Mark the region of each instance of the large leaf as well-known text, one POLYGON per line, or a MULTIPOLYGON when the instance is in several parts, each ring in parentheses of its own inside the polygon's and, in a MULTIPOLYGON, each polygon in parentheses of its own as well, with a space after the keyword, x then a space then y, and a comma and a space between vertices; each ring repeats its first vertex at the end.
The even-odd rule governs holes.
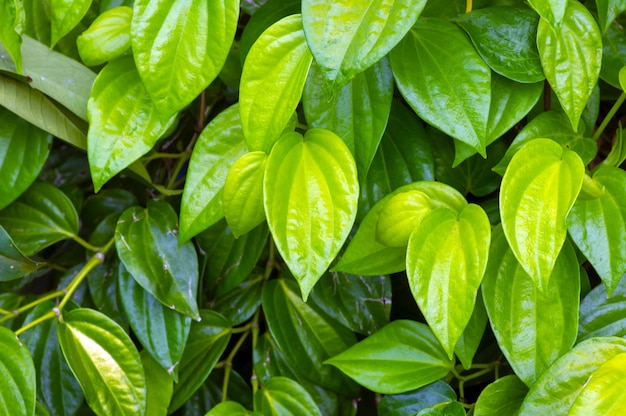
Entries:
POLYGON ((116 249, 123 264, 139 284, 165 306, 196 319, 199 318, 196 296, 198 281, 198 265, 196 251, 191 241, 178 247, 177 217, 172 207, 165 201, 148 201, 148 208, 132 207, 126 210, 119 218, 115 232, 116 249))
POLYGON ((189 172, 187 176, 181 204, 180 217, 180 230, 179 242, 184 242, 219 221, 224 215, 222 200, 223 189, 230 167, 247 151, 239 114, 239 106, 235 104, 223 111, 206 126, 200 135, 195 145, 189 164, 189 172))
POLYGON ((497 414, 499 416, 515 416, 517 413, 522 402, 528 391, 526 385, 517 377, 513 375, 508 375, 497 380, 486 387, 479 396, 474 409, 474 416, 492 416, 497 414))
POLYGON ((240 87, 240 104, 241 122, 249 150, 260 150, 268 153, 291 118, 300 100, 308 72, 312 61, 312 57, 306 42, 302 25, 301 14, 285 17, 266 30, 257 40, 250 50, 244 64, 240 87))
POLYGON ((348 84, 329 95, 326 84, 318 65, 313 65, 307 79, 304 91, 303 105, 309 126, 328 129, 334 132, 343 139, 355 157, 360 179, 364 179, 368 171, 386 127, 389 118, 393 95, 394 86, 393 77, 388 60, 383 59, 351 80, 348 84))
POLYGON ((192 1, 178 0, 135 0, 131 31, 132 50, 140 76, 159 113, 168 118, 185 107, 205 89, 218 75, 226 59, 235 35, 239 13, 239 0, 196 0, 192 1))
POLYGON ((486 267, 491 235, 491 228, 487 215, 478 205, 468 204, 458 214, 446 208, 436 209, 425 216, 410 237, 407 252, 407 274, 412 294, 434 333, 442 344, 449 357, 453 357, 454 349, 473 313, 476 295, 486 267))
POLYGON ((396 46, 416 22, 426 3, 426 0, 395 0, 391 1, 373 0, 343 1, 323 0, 303 0, 302 5, 303 24, 307 41, 325 79, 334 88, 342 86, 357 75, 377 62, 396 46))
POLYGON ((617 336, 622 337, 626 336, 626 279, 622 278, 610 297, 607 293, 606 285, 599 285, 586 295, 581 303, 578 333, 578 340, 580 341, 595 337, 604 336, 617 336))
POLYGON ((557 96, 574 129, 577 130, 580 118, 597 82, 601 70, 602 45, 601 34, 596 22, 590 12, 580 3, 576 1, 557 0, 561 3, 567 4, 563 21, 558 30, 553 27, 555 23, 541 18, 538 26, 537 43, 542 66, 546 77, 557 96))
POLYGON ((123 415, 131 415, 144 414, 146 407, 146 382, 143 367, 137 350, 129 336, 113 321, 105 315, 94 310, 79 308, 64 314, 57 327, 58 337, 65 358, 81 386, 87 402, 93 411, 100 416, 116 414, 123 415))
POLYGON ((77 47, 82 60, 86 65, 93 66, 102 64, 119 56, 129 49, 131 45, 130 32, 133 9, 126 6, 119 6, 104 12, 97 17, 87 30, 82 33, 77 39, 77 47))
POLYGON ((96 192, 111 178, 150 150, 165 131, 173 120, 159 115, 156 105, 151 100, 139 76, 132 57, 128 56, 113 60, 101 71, 95 81, 88 105, 88 112, 90 123, 88 134, 88 154, 91 174, 96 192))
POLYGON ((146 415, 163 416, 167 415, 168 407, 172 396, 174 381, 171 376, 166 370, 162 368, 158 362, 154 360, 147 350, 142 350, 140 354, 146 377, 147 391, 146 404, 146 415))
POLYGON ((451 386, 443 381, 437 381, 427 385, 416 390, 401 394, 385 395, 379 403, 377 411, 379 416, 412 416, 427 408, 443 403, 454 401, 458 398, 451 386))
POLYGON ((51 0, 51 47, 55 46, 59 40, 69 33, 78 24, 88 11, 93 0, 51 0))
POLYGON ((2 349, 0 353, 0 379, 2 379, 2 389, 0 389, 0 411, 4 414, 14 416, 29 416, 35 413, 36 373, 32 358, 27 348, 17 337, 14 332, 4 327, 0 326, 0 345, 2 345, 2 349))
POLYGON ((294 132, 284 135, 272 150, 267 162, 264 180, 264 202, 268 223, 278 250, 300 284, 303 300, 307 298, 312 288, 328 267, 339 251, 347 237, 355 220, 359 190, 355 162, 344 142, 332 132, 322 129, 309 129, 304 136, 294 132))
POLYGON ((3 23, 0 27, 0 48, 6 49, 15 64, 16 72, 22 73, 22 55, 21 51, 22 39, 22 33, 24 29, 24 25, 25 15, 23 5, 21 2, 13 0, 2 0, 0 3, 0 14, 4 17, 3 23))
POLYGON ((549 139, 535 139, 526 144, 513 157, 503 178, 500 194, 500 209, 504 233, 510 246, 518 261, 540 289, 545 289, 558 255, 565 240, 567 232, 566 217, 576 199, 581 188, 584 174, 584 166, 580 158, 575 152, 563 149, 560 145, 549 139))
POLYGON ((487 269, 482 287, 483 297, 493 331, 501 349, 518 376, 526 385, 531 386, 553 362, 572 347, 576 339, 580 289, 579 267, 575 252, 570 244, 566 243, 558 257, 547 285, 544 291, 538 289, 533 280, 524 270, 516 260, 512 251, 508 246, 501 227, 494 229, 494 235, 487 269))
POLYGON ((420 117, 452 137, 466 143, 485 157, 487 125, 491 96, 491 70, 485 63, 460 28, 453 23, 435 19, 423 19, 418 21, 404 39, 390 54, 393 71, 399 90, 407 101, 420 117))
POLYGON ((273 377, 263 383, 263 388, 255 394, 254 402, 255 411, 263 412, 264 415, 271 416, 280 416, 289 414, 296 415, 302 415, 321 416, 322 414, 314 400, 304 388, 295 381, 285 377, 273 377))
POLYGON ((425 324, 406 320, 398 320, 389 324, 377 332, 340 354, 325 362, 336 367, 362 385, 375 392, 386 394, 403 393, 429 384, 445 376, 454 367, 454 361, 448 358, 440 343, 425 324))

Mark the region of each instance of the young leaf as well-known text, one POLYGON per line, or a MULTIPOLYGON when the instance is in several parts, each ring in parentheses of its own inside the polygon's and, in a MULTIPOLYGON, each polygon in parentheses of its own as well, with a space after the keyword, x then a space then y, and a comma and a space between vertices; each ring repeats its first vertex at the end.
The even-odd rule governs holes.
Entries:
POLYGON ((453 356, 455 346, 472 316, 477 292, 486 267, 491 235, 491 228, 487 215, 478 205, 468 204, 458 214, 446 208, 433 210, 424 217, 410 237, 406 256, 407 274, 412 294, 434 333, 440 341, 449 357, 453 356))
POLYGON ((387 325, 379 331, 343 352, 324 362, 336 367, 363 386, 377 393, 390 394, 403 393, 429 384, 445 376, 454 367, 454 361, 449 358, 439 342, 425 324, 406 320, 397 320, 387 325))
POLYGON ((491 70, 485 63, 460 28, 453 23, 435 19, 422 19, 417 22, 403 40, 390 54, 393 72, 400 92, 419 116, 426 121, 452 137, 464 142, 486 158, 486 132, 491 96, 491 70))
POLYGON ((517 413, 528 391, 526 385, 516 376, 512 375, 508 375, 497 380, 486 387, 479 396, 474 409, 474 416, 492 416, 497 414, 499 416, 515 416, 517 413))
POLYGON ((241 122, 248 147, 252 151, 260 150, 268 153, 280 136, 299 103, 312 59, 302 27, 301 14, 286 17, 274 24, 263 33, 251 48, 244 64, 240 87, 240 106, 241 122))
POLYGON ((196 297, 198 282, 198 265, 196 252, 193 244, 189 242, 178 247, 177 234, 177 215, 167 202, 150 200, 147 208, 133 207, 126 210, 119 218, 115 232, 116 249, 120 259, 126 268, 140 285, 164 305, 195 319, 199 318, 196 297))
POLYGON ((451 386, 443 381, 437 381, 427 385, 416 390, 401 394, 385 395, 380 402, 377 409, 379 416, 410 416, 418 414, 422 410, 441 404, 457 400, 456 394, 454 390, 451 386))
POLYGON ((376 239, 381 243, 390 247, 406 247, 410 236, 420 223, 424 217, 435 208, 429 196, 422 192, 414 190, 396 194, 386 202, 379 215, 376 227, 376 239))
POLYGON ((426 0, 395 0, 388 2, 377 0, 340 1, 326 0, 303 0, 302 5, 303 24, 307 41, 325 79, 334 88, 341 87, 357 75, 373 65, 390 52, 402 39, 415 23, 426 3, 426 0))
POLYGON ((0 377, 3 386, 0 390, 0 411, 5 415, 28 416, 33 415, 35 411, 36 381, 36 373, 33 361, 27 347, 19 340, 13 331, 4 327, 0 326, 0 344, 3 348, 0 352, 0 377))
POLYGON ((17 73, 22 73, 22 55, 21 51, 22 39, 22 34, 24 27, 25 14, 22 2, 13 0, 4 0, 0 2, 0 13, 3 17, 3 22, 0 26, 0 48, 5 48, 12 59, 15 65, 17 73))
POLYGON ((205 416, 249 416, 250 414, 242 405, 237 402, 231 401, 223 402, 218 404, 209 411, 205 416))
POLYGON ((562 21, 567 19, 566 12, 571 2, 568 0, 529 0, 529 3, 540 16, 555 29, 560 29, 562 21))
POLYGON ((622 353, 609 360, 592 373, 587 382, 578 395, 569 411, 568 415, 576 416, 591 415, 607 415, 619 413, 626 407, 626 384, 622 376, 626 371, 626 353, 622 353))
POLYGON ((120 6, 106 11, 98 16, 93 22, 88 29, 81 34, 76 40, 79 53, 83 62, 89 66, 99 65, 118 57, 130 48, 131 44, 130 32, 133 9, 126 6, 120 6))
POLYGON ((241 125, 239 113, 239 105, 235 104, 223 111, 208 124, 199 136, 190 159, 188 173, 181 203, 180 218, 180 231, 179 240, 181 244, 217 222, 224 216, 223 205, 223 189, 229 170, 236 161, 247 152, 246 144, 241 125))
POLYGON ((596 22, 590 12, 578 1, 558 0, 565 7, 565 14, 559 29, 555 29, 555 23, 541 18, 538 27, 537 43, 542 66, 546 77, 558 98, 561 105, 567 115, 574 130, 577 130, 580 118, 597 82, 601 68, 602 46, 601 34, 596 22))
POLYGON ((316 403, 306 390, 297 382, 285 377, 273 377, 263 383, 263 388, 255 393, 254 404, 254 410, 269 416, 279 416, 288 414, 297 415, 303 415, 320 416, 322 415, 316 403))
POLYGON ((162 368, 158 362, 154 360, 147 350, 142 350, 140 354, 146 377, 147 396, 146 397, 146 415, 162 416, 166 416, 169 404, 172 396, 174 381, 171 376, 166 370, 162 368))
POLYGON ((268 223, 279 252, 300 284, 303 299, 306 300, 312 288, 338 253, 349 233, 355 220, 359 190, 355 162, 350 152, 342 140, 332 132, 322 129, 309 129, 304 136, 294 132, 284 135, 274 147, 267 161, 264 182, 264 202, 268 223))
POLYGON ((85 15, 91 6, 92 0, 51 0, 50 10, 51 12, 51 47, 55 46, 59 40, 69 33, 81 20, 85 15))
POLYGON ((553 268, 567 234, 566 216, 574 203, 581 188, 584 174, 584 166, 580 158, 575 152, 563 149, 560 145, 549 139, 536 139, 529 142, 514 155, 503 178, 500 194, 500 208, 504 233, 515 256, 525 270, 531 277, 540 290, 546 288, 553 268))
POLYGON ((578 341, 582 341, 593 337, 610 336, 617 336, 622 337, 626 336, 626 279, 622 278, 610 297, 607 293, 606 285, 600 284, 585 296, 580 306, 580 314, 578 332, 578 341))
POLYGON ((239 2, 235 0, 195 0, 191 2, 182 0, 136 0, 133 8, 134 12, 131 25, 131 40, 133 53, 141 79, 158 112, 167 119, 185 107, 203 91, 218 75, 227 57, 235 35, 239 13, 239 2))
POLYGON ((146 382, 144 372, 138 352, 132 341, 119 325, 103 314, 94 310, 79 308, 64 314, 57 327, 58 338, 65 358, 79 382, 91 409, 99 415, 125 414, 144 414, 146 407, 146 382))

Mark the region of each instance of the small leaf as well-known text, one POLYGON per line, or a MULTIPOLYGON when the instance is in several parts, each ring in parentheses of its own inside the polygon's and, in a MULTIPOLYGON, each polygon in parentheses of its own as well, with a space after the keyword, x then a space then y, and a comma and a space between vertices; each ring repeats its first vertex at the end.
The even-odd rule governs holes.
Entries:
POLYGON ((120 6, 106 11, 98 16, 93 22, 88 29, 81 34, 76 40, 79 53, 83 62, 89 66, 99 65, 116 58, 121 55, 131 47, 131 39, 130 34, 133 9, 126 6, 120 6))
POLYGON ((474 416, 491 416, 495 415, 504 416, 515 416, 528 391, 526 385, 517 377, 513 375, 508 375, 497 380, 486 387, 479 396, 474 409, 474 416))
POLYGON ((607 29, 615 19, 618 16, 626 10, 626 1, 622 0, 596 0, 596 4, 601 28, 603 33, 607 31, 607 29))
POLYGON ((330 131, 322 129, 309 129, 304 136, 294 132, 284 135, 272 150, 267 162, 264 181, 264 203, 269 227, 279 252, 300 284, 302 295, 305 301, 313 287, 338 253, 350 231, 355 219, 359 192, 355 162, 347 147, 340 138, 330 131))
POLYGON ((377 393, 390 394, 403 393, 429 384, 445 376, 453 367, 454 361, 448 358, 440 343, 425 324, 406 320, 398 320, 389 324, 377 332, 340 354, 325 362, 338 368, 343 372, 365 387, 377 393))
POLYGON ((199 318, 196 297, 198 281, 198 269, 197 256, 193 244, 189 242, 178 247, 177 234, 177 217, 172 207, 166 201, 148 201, 148 208, 132 207, 126 210, 119 218, 115 233, 116 248, 120 259, 126 268, 140 285, 164 305, 195 319, 199 318))
POLYGON ((626 384, 622 376, 626 371, 626 353, 621 353, 612 358, 605 363, 592 373, 582 390, 581 390, 569 411, 568 415, 576 416, 589 415, 598 415, 602 414, 607 415, 619 413, 626 405, 626 384))
POLYGON ((247 416, 251 414, 240 404, 236 402, 228 401, 226 402, 222 402, 218 404, 209 411, 205 416, 247 416))
POLYGON ((25 13, 22 2, 11 0, 3 0, 0 4, 0 14, 5 19, 0 27, 0 48, 5 48, 11 57, 15 65, 17 73, 22 73, 22 55, 21 51, 22 35, 24 28, 25 13))
POLYGON ((85 15, 91 6, 92 0, 51 0, 51 4, 50 8, 51 14, 51 47, 55 46, 59 40, 69 33, 73 29, 74 29, 85 15))
POLYGON ((377 409, 379 416, 412 416, 425 409, 442 403, 446 403, 457 399, 456 393, 451 386, 443 381, 437 381, 427 385, 416 390, 401 394, 385 395, 380 402, 377 409))
POLYGON ((554 28, 560 28, 561 22, 567 19, 566 11, 570 3, 569 0, 529 0, 529 3, 534 10, 554 28))
POLYGON ((255 410, 261 412, 265 415, 273 416, 292 415, 303 415, 320 416, 322 415, 316 403, 305 389, 295 381, 285 377, 273 377, 263 383, 263 388, 256 393, 254 398, 255 410))
POLYGON ((434 207, 429 197, 425 193, 415 190, 396 194, 386 202, 379 215, 376 227, 376 239, 381 243, 390 247, 406 247, 408 243, 410 235, 417 227, 425 216, 432 211, 434 207))
POLYGON ((582 301, 580 307, 580 314, 578 332, 578 341, 582 341, 593 337, 610 336, 615 336, 622 337, 626 336, 626 279, 622 278, 610 297, 604 284, 600 284, 589 293, 582 301))
POLYGON ((27 257, 16 247, 14 242, 3 227, 0 224, 0 282, 8 281, 20 278, 33 272, 43 266, 43 263, 38 263, 33 261, 27 257))
POLYGON ((0 353, 0 376, 3 386, 0 390, 0 409, 4 414, 14 416, 29 416, 35 414, 36 373, 33 361, 27 347, 22 344, 13 331, 1 326, 0 327, 0 345, 2 345, 2 349, 0 353))

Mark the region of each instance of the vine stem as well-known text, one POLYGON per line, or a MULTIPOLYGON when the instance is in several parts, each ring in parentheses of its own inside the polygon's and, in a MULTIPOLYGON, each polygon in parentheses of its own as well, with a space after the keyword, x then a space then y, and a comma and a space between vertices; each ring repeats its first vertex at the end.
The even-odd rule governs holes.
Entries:
POLYGON ((608 124, 612 119, 620 107, 626 99, 626 93, 622 92, 620 96, 616 101, 594 134, 592 138, 596 142, 602 134, 606 128, 608 124))
POLYGON ((467 0, 466 3, 466 13, 470 13, 471 12, 473 7, 472 0, 467 0))
POLYGON ((247 331, 241 336, 231 351, 224 363, 224 376, 222 390, 222 402, 225 402, 227 399, 228 388, 230 377, 232 370, 232 365, 234 358, 246 339, 250 332, 251 331, 247 331))
MULTIPOLYGON (((255 351, 258 341, 259 331, 259 327, 258 323, 260 314, 260 308, 256 310, 251 323, 252 345, 252 350, 255 351)), ((258 378, 253 367, 251 377, 252 393, 254 397, 259 388, 259 383, 258 378)))
POLYGON ((51 300, 63 296, 66 292, 63 290, 58 290, 53 292, 52 292, 45 295, 28 304, 25 305, 13 311, 9 311, 2 309, 0 313, 7 315, 0 318, 0 324, 21 314, 22 313, 27 311, 48 300, 51 300))
POLYGON ((464 384, 468 381, 475 379, 489 373, 493 371, 497 371, 499 363, 498 361, 486 364, 475 364, 470 367, 470 369, 476 369, 480 370, 468 375, 461 375, 456 368, 452 368, 451 372, 458 381, 459 394, 459 398, 462 402, 465 398, 464 384))

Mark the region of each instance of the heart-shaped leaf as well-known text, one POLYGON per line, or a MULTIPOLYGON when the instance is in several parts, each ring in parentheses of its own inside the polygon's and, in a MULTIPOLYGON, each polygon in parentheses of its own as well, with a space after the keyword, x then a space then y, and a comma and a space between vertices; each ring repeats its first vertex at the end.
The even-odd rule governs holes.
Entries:
POLYGON ((35 410, 36 382, 36 373, 32 358, 28 349, 17 337, 13 331, 0 325, 0 345, 2 345, 2 349, 0 353, 0 377, 3 381, 3 387, 0 391, 0 409, 4 414, 20 416, 29 416, 34 414, 35 410))
POLYGON ((92 0, 51 0, 50 10, 51 30, 51 47, 55 46, 59 40, 69 33, 73 29, 74 29, 85 15, 91 6, 92 0))
POLYGON ((496 414, 500 416, 515 416, 517 413, 528 391, 526 385, 516 376, 512 375, 508 375, 497 380, 487 386, 481 393, 475 405, 474 412, 474 416, 492 416, 496 414))
POLYGON ((104 12, 95 19, 88 29, 79 36, 76 41, 79 53, 83 62, 89 66, 99 65, 118 57, 130 48, 131 44, 131 21, 133 13, 133 9, 126 6, 119 6, 104 12))
POLYGON ((295 381, 285 377, 273 377, 263 383, 263 388, 256 393, 254 399, 254 406, 255 410, 269 416, 280 416, 286 414, 320 416, 322 415, 317 404, 310 395, 300 384, 295 381))
POLYGON ((433 210, 434 206, 429 196, 422 192, 415 190, 396 194, 386 202, 379 215, 376 227, 376 239, 381 243, 390 247, 407 247, 410 236, 425 216, 433 210))

